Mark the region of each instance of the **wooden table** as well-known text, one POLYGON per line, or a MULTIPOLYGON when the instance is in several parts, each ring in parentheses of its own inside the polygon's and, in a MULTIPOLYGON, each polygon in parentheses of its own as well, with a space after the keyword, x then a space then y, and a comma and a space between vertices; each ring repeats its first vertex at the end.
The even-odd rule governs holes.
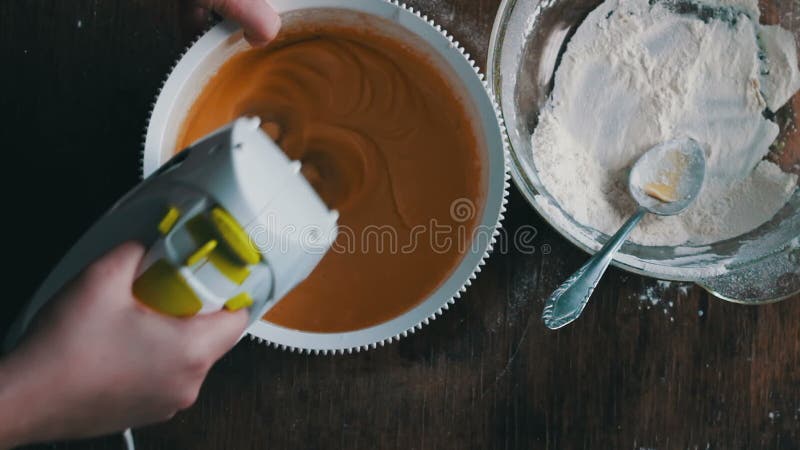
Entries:
MULTIPOLYGON (((410 337, 378 350, 346 356, 311 356, 282 352, 251 341, 241 343, 212 370, 197 405, 165 424, 136 431, 139 449, 402 448, 517 448, 800 449, 800 298, 762 307, 739 306, 714 299, 698 288, 679 283, 662 283, 613 270, 605 278, 581 320, 560 332, 546 331, 539 319, 544 297, 587 258, 544 223, 517 191, 512 191, 506 228, 512 231, 524 224, 536 226, 536 253, 525 255, 510 251, 496 253, 468 294, 440 319, 410 337)), ((155 0, 5 0, 0 3, 0 106, 6 171, 25 172, 29 186, 6 186, 4 216, 12 231, 4 237, 5 255, 17 264, 18 272, 7 278, 3 329, 49 268, 89 224, 138 179, 141 135, 152 99, 166 73, 192 35, 180 27, 177 1, 155 0)), ((497 0, 410 0, 452 32, 483 65, 497 0)), ((114 438, 31 448, 84 449, 120 449, 121 440, 114 438)))

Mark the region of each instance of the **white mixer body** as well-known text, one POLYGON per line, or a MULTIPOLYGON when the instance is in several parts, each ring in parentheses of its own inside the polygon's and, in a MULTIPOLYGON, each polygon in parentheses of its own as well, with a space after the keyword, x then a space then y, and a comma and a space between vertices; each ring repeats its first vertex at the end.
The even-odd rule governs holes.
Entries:
POLYGON ((232 310, 248 308, 252 324, 311 272, 331 246, 336 237, 337 212, 329 210, 300 172, 300 163, 292 161, 259 129, 259 119, 239 119, 179 153, 127 194, 87 231, 51 272, 12 327, 4 342, 4 350, 12 349, 41 307, 90 263, 125 241, 137 241, 149 247, 133 287, 134 295, 142 302, 164 313, 179 316, 189 316, 226 308, 232 310))

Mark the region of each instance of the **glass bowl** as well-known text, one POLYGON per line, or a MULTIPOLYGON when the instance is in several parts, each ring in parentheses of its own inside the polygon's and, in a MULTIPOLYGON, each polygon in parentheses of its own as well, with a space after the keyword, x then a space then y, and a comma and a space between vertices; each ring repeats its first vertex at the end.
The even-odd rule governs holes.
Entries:
MULTIPOLYGON (((537 125, 540 108, 544 106, 551 92, 554 71, 571 35, 591 10, 600 4, 600 0, 504 0, 501 4, 492 31, 487 68, 490 85, 500 105, 510 141, 512 161, 512 176, 518 188, 543 218, 566 238, 587 252, 594 253, 607 241, 608 235, 576 222, 555 202, 542 185, 533 162, 533 152, 530 137, 537 125)), ((784 299, 800 292, 800 188, 773 219, 748 233, 709 245, 645 246, 627 242, 615 258, 614 265, 627 271, 661 279, 696 282, 720 298, 741 303, 762 303, 784 299)), ((800 171, 800 94, 796 94, 775 116, 782 132, 773 146, 784 170, 800 171)), ((793 33, 800 45, 800 3, 795 0, 768 0, 759 3, 762 13, 761 23, 779 24, 793 33)))

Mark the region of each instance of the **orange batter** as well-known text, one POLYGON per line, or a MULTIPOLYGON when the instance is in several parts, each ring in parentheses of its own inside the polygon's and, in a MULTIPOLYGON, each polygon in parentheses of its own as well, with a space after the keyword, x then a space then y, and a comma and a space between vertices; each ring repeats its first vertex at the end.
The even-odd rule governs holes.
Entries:
POLYGON ((469 239, 482 207, 482 173, 475 132, 464 109, 453 90, 429 61, 393 40, 359 32, 332 29, 294 37, 277 46, 247 50, 225 63, 204 89, 188 115, 178 142, 180 149, 239 116, 260 116, 265 129, 291 158, 303 161, 304 173, 330 207, 340 210, 339 235, 335 244, 313 273, 265 316, 267 321, 290 328, 318 332, 338 332, 360 329, 390 320, 418 304, 445 280, 469 248, 469 239))

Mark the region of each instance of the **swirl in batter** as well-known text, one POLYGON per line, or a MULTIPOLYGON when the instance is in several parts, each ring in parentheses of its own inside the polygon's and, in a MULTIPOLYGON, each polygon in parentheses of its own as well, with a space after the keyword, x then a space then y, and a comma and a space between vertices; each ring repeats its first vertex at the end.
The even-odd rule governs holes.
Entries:
POLYGON ((327 204, 340 211, 340 234, 335 245, 312 274, 264 317, 272 323, 299 330, 322 332, 350 331, 382 323, 408 311, 436 289, 460 261, 482 206, 482 171, 475 131, 463 106, 438 69, 426 59, 392 39, 346 30, 328 30, 294 37, 270 48, 246 50, 227 61, 203 90, 188 115, 178 143, 180 148, 240 116, 260 116, 264 129, 291 158, 302 161, 304 173, 327 204), (468 217, 451 214, 451 206, 459 201, 475 206, 468 217))

